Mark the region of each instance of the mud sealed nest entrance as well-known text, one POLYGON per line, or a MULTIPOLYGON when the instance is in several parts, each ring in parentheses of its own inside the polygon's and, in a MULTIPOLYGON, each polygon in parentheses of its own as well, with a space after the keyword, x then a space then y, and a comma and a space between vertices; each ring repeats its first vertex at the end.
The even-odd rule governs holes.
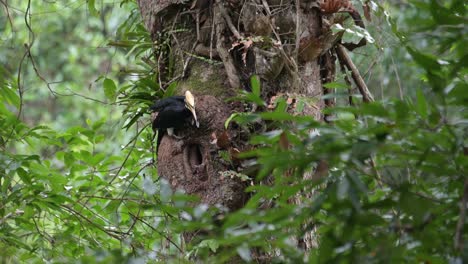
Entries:
POLYGON ((213 144, 211 137, 212 133, 219 134, 228 134, 231 132, 225 130, 224 123, 230 115, 232 111, 229 106, 215 97, 206 95, 196 97, 196 108, 197 114, 200 124, 200 128, 190 127, 176 132, 183 138, 179 139, 164 135, 160 143, 158 154, 158 169, 159 175, 167 180, 171 185, 173 189, 180 189, 191 195, 196 195, 200 197, 202 202, 210 205, 221 204, 232 210, 242 207, 247 199, 247 195, 244 191, 246 184, 239 179, 234 177, 223 177, 222 173, 230 168, 220 158, 219 151, 222 151, 217 144, 213 144))

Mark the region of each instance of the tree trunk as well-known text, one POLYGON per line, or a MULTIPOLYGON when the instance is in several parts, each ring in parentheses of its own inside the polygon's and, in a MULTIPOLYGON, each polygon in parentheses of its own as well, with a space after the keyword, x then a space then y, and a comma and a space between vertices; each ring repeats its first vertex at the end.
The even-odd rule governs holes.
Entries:
MULTIPOLYGON (((300 114, 309 115, 318 120, 324 119, 321 111, 326 104, 321 98, 323 94, 322 82, 333 80, 335 63, 329 50, 333 45, 334 39, 327 28, 322 25, 322 17, 318 1, 240 0, 215 1, 205 0, 195 0, 191 2, 172 0, 137 0, 144 22, 154 41, 162 42, 169 37, 172 48, 170 52, 155 53, 161 81, 163 87, 173 80, 178 80, 179 95, 185 90, 190 90, 195 94, 197 111, 200 119, 201 126, 198 130, 184 131, 186 135, 182 141, 167 137, 162 138, 158 154, 158 171, 161 177, 166 178, 174 188, 180 188, 191 194, 198 194, 204 203, 210 204, 221 203, 231 210, 241 208, 247 199, 244 190, 244 184, 235 177, 227 177, 226 172, 237 170, 221 159, 220 151, 242 150, 244 143, 236 130, 232 129, 225 131, 224 123, 232 111, 242 111, 236 103, 227 104, 222 100, 236 94, 239 89, 251 90, 250 77, 255 74, 260 77, 263 99, 269 103, 272 97, 281 97, 292 100, 306 98, 306 105, 300 114), (227 145, 219 144, 223 137, 230 139, 227 145)), ((315 245, 311 237, 297 243, 306 250, 315 245)), ((303 177, 309 179, 313 176, 308 174, 303 177)))

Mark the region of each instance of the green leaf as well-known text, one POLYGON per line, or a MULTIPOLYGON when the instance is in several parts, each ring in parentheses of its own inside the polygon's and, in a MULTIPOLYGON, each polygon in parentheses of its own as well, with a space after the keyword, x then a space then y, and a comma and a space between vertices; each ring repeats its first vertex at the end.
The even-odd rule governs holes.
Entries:
POLYGON ((337 184, 337 197, 339 200, 343 200, 347 198, 349 194, 350 184, 349 179, 348 181, 347 177, 342 177, 338 183, 337 184))
POLYGON ((255 96, 260 97, 260 80, 258 76, 257 75, 253 75, 250 80, 251 82, 252 92, 255 96))
POLYGON ((328 89, 348 89, 349 87, 349 85, 345 83, 341 82, 332 82, 328 83, 322 84, 324 85, 322 86, 328 89))
POLYGON ((436 208, 432 202, 428 199, 423 199, 419 196, 415 195, 415 194, 408 191, 403 191, 400 197, 399 205, 403 212, 411 216, 415 217, 413 221, 417 222, 421 222, 424 216, 426 215, 436 208))
POLYGON ((440 65, 437 61, 437 58, 433 55, 428 54, 418 51, 411 47, 407 47, 408 51, 416 62, 417 63, 424 68, 429 71, 439 71, 440 69, 440 65))
POLYGON ((23 182, 27 184, 31 184, 32 183, 31 178, 32 175, 25 170, 25 169, 21 167, 16 170, 16 171, 18 175, 23 182))
POLYGON ((164 91, 164 96, 163 96, 164 98, 169 97, 174 95, 177 87, 178 86, 178 82, 172 82, 167 88, 165 92, 164 91))
POLYGON ((264 120, 281 121, 285 121, 294 120, 298 118, 298 117, 286 112, 276 111, 274 112, 265 112, 260 115, 264 120))
POLYGON ((348 175, 351 181, 357 188, 360 192, 365 193, 367 192, 367 188, 365 184, 362 181, 355 173, 351 172, 348 175))
POLYGON ((107 157, 106 153, 100 152, 102 153, 98 153, 93 156, 90 163, 91 166, 96 166, 101 162, 107 157))
POLYGON ((342 39, 344 42, 349 43, 353 43, 358 44, 361 40, 361 39, 365 38, 368 43, 374 43, 375 41, 373 37, 371 36, 367 30, 358 26, 354 25, 350 27, 344 27, 340 24, 333 24, 332 28, 332 32, 335 34, 345 31, 344 32, 342 39))
POLYGON ((143 112, 139 112, 133 116, 128 123, 125 124, 123 128, 127 129, 128 130, 142 115, 143 117, 143 112))
POLYGON ((255 103, 256 105, 263 106, 265 105, 265 103, 261 97, 256 95, 253 93, 247 93, 243 99, 245 99, 247 101, 255 103))
POLYGON ((111 101, 115 101, 117 88, 113 80, 109 79, 110 78, 105 78, 103 82, 105 96, 111 101))
POLYGON ((232 121, 234 121, 239 124, 247 124, 256 121, 260 119, 258 115, 257 114, 247 113, 233 113, 225 122, 225 126, 227 130, 227 128, 232 121))
POLYGON ((106 119, 104 118, 101 119, 91 124, 92 131, 93 130, 95 131, 102 127, 102 124, 103 126, 106 122, 106 119))
POLYGON ((85 150, 81 150, 80 152, 80 156, 82 160, 91 165, 93 160, 93 156, 91 152, 85 150))
MULTIPOLYGON (((438 24, 447 25, 454 25, 466 23, 466 19, 459 15, 455 15, 452 10, 450 10, 446 8, 437 1, 433 0, 431 2, 430 9, 431 13, 438 24)), ((463 11, 466 13, 466 10, 463 11)))
POLYGON ((345 112, 337 112, 336 115, 337 120, 355 120, 356 118, 354 114, 353 113, 345 112))
POLYGON ((100 12, 96 9, 95 4, 95 0, 87 0, 88 4, 88 9, 91 15, 96 17, 98 16, 100 12))
POLYGON ((225 130, 226 129, 228 129, 230 122, 238 115, 240 114, 238 113, 232 113, 226 120, 224 123, 225 130))
POLYGON ((213 253, 217 253, 216 252, 219 247, 219 242, 217 240, 213 239, 208 239, 201 241, 198 246, 200 248, 208 247, 213 253))
POLYGON ((75 154, 77 154, 72 151, 68 152, 67 151, 64 155, 64 160, 65 164, 67 167, 71 167, 74 163, 76 159, 75 158, 75 154))
POLYGON ((426 100, 424 95, 421 89, 417 89, 416 94, 416 109, 423 119, 427 119, 428 115, 428 108, 426 100))
POLYGON ((389 114, 387 108, 386 110, 384 106, 382 103, 378 102, 370 102, 372 103, 363 104, 361 107, 362 114, 365 114, 370 116, 387 117, 388 117, 389 114))
POLYGON ((20 104, 20 98, 16 92, 10 87, 6 85, 1 85, 0 88, 0 98, 3 97, 5 101, 14 106, 17 108, 19 108, 20 104))

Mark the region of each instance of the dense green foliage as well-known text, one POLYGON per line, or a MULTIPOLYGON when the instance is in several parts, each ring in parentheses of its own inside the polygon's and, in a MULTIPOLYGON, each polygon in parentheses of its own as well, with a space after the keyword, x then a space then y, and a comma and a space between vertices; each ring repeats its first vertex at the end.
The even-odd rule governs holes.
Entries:
MULTIPOLYGON (((391 79, 380 101, 326 109, 337 118, 330 124, 320 123, 310 118, 286 113, 287 103, 279 100, 274 111, 237 116, 231 122, 247 125, 253 120, 263 119, 270 129, 268 133, 254 136, 250 142, 257 147, 244 155, 255 159, 260 169, 248 190, 253 196, 242 210, 224 215, 223 221, 212 221, 223 209, 191 204, 198 199, 172 191, 168 184, 158 178, 153 154, 152 133, 145 111, 149 98, 172 94, 173 87, 159 87, 149 56, 152 45, 139 20, 138 11, 133 3, 125 3, 123 9, 89 0, 71 6, 53 3, 42 6, 38 2, 29 9, 22 1, 9 1, 8 16, 1 16, 2 43, 0 58, 0 260, 8 262, 111 262, 186 260, 198 257, 220 262, 236 255, 247 261, 252 259, 251 248, 274 253, 279 262, 345 263, 414 262, 442 263, 468 261, 467 220, 460 208, 467 182, 468 95, 466 81, 466 4, 462 1, 412 1, 397 8, 390 6, 376 6, 375 16, 386 23, 380 25, 391 38, 396 50, 384 50, 394 60, 384 59, 383 72, 370 78, 369 85, 385 81, 380 76, 391 79), (312 229, 319 246, 308 253, 296 248, 293 236, 301 237, 312 229), (321 181, 303 180, 303 176, 325 159, 330 170, 321 181), (190 245, 181 244, 180 233, 200 229, 207 231, 190 245), (397 82, 393 73, 386 74, 385 69, 395 69, 396 64, 404 73, 397 82), (267 175, 274 178, 271 185, 258 184, 267 175), (107 39, 120 49, 106 48, 107 39), (273 204, 270 209, 257 209, 265 203, 273 204), (389 97, 398 93, 402 91, 401 98, 389 97), (290 203, 293 198, 299 200, 298 204, 290 203), (115 76, 120 71, 128 74, 115 76)), ((261 87, 254 83, 252 94, 243 97, 261 105, 257 92, 261 87)), ((156 47, 166 52, 168 47, 163 43, 156 47)))

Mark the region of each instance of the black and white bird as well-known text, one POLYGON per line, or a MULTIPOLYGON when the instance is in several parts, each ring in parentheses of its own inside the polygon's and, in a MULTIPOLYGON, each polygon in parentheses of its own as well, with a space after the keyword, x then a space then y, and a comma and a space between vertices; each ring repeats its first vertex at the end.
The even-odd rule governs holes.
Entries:
POLYGON ((186 91, 184 96, 173 96, 156 101, 149 109, 153 112, 157 112, 157 116, 152 123, 152 127, 154 131, 158 130, 158 147, 165 129, 167 131, 167 135, 180 139, 174 132, 174 129, 179 129, 189 124, 194 125, 194 123, 198 129, 199 124, 195 110, 195 101, 194 97, 190 91, 186 91))

